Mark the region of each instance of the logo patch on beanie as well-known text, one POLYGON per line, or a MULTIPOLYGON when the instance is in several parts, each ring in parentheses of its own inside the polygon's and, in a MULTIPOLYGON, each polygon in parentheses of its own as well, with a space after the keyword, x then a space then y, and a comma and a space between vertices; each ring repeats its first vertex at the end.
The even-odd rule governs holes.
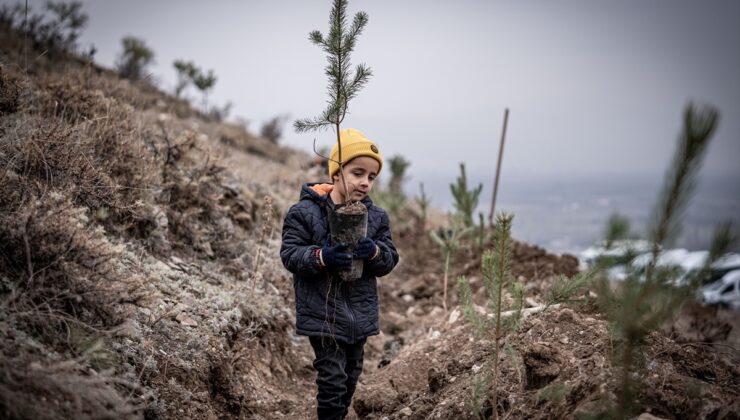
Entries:
POLYGON ((375 153, 379 153, 379 152, 378 148, 374 145, 370 145, 370 147, 371 151, 375 153))

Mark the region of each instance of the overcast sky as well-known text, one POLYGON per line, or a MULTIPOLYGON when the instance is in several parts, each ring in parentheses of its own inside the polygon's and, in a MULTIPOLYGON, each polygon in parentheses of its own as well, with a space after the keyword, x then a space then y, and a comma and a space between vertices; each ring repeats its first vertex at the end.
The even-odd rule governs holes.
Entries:
MULTIPOLYGON (((590 178, 643 175, 660 178, 669 162, 680 128, 682 110, 689 100, 717 105, 723 116, 703 169, 704 173, 740 177, 740 0, 504 1, 350 0, 349 13, 366 10, 370 20, 355 49, 353 63, 366 62, 375 75, 352 103, 344 127, 356 127, 378 143, 385 157, 400 153, 413 163, 410 169, 413 182, 453 178, 464 160, 473 175, 493 177, 504 108, 511 109, 502 180, 524 177, 545 178, 584 175, 590 178)), ((318 115, 324 108, 326 99, 325 54, 306 39, 311 30, 327 31, 331 1, 196 1, 100 1, 83 1, 91 19, 80 44, 96 44, 98 62, 113 66, 123 35, 141 36, 156 53, 156 63, 151 69, 166 90, 174 85, 173 59, 190 59, 206 69, 214 69, 219 78, 211 98, 217 103, 234 102, 233 116, 248 119, 254 132, 271 116, 287 114, 293 119, 318 115)), ((288 125, 283 142, 308 150, 315 136, 320 145, 331 146, 332 134, 296 134, 288 125)))

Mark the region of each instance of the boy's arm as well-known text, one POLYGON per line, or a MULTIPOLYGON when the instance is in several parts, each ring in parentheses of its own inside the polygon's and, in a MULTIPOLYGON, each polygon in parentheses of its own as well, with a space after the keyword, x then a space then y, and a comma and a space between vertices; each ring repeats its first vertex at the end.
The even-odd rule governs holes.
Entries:
POLYGON ((389 274, 399 261, 399 255, 393 242, 390 227, 390 221, 387 213, 382 212, 380 226, 375 236, 372 238, 378 247, 378 254, 365 262, 365 269, 377 277, 381 277, 389 274))
POLYGON ((321 271, 322 265, 319 255, 320 247, 311 243, 311 237, 309 228, 302 216, 301 211, 297 206, 292 206, 285 218, 283 226, 280 254, 283 264, 290 272, 301 275, 307 276, 316 275, 321 271))

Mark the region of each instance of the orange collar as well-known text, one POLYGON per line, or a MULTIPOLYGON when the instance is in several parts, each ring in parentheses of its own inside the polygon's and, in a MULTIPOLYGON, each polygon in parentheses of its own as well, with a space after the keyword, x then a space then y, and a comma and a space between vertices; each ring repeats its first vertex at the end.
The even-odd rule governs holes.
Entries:
POLYGON ((331 184, 325 183, 327 184, 316 184, 311 186, 310 189, 317 193, 320 197, 324 197, 323 196, 332 192, 334 186, 331 184))

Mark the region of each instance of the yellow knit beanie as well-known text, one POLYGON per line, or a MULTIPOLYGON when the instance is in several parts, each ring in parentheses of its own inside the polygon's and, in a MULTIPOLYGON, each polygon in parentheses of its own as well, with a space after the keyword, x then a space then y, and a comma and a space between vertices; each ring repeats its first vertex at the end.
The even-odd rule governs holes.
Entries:
MULTIPOLYGON (((382 169, 383 161, 376 144, 372 141, 366 138, 363 133, 358 130, 351 128, 340 130, 340 136, 342 147, 342 159, 345 164, 349 162, 353 159, 360 156, 367 156, 379 161, 379 168, 378 173, 382 169)), ((328 166, 330 178, 339 171, 339 164, 336 162, 339 160, 338 145, 335 143, 329 155, 330 159, 328 166)))

